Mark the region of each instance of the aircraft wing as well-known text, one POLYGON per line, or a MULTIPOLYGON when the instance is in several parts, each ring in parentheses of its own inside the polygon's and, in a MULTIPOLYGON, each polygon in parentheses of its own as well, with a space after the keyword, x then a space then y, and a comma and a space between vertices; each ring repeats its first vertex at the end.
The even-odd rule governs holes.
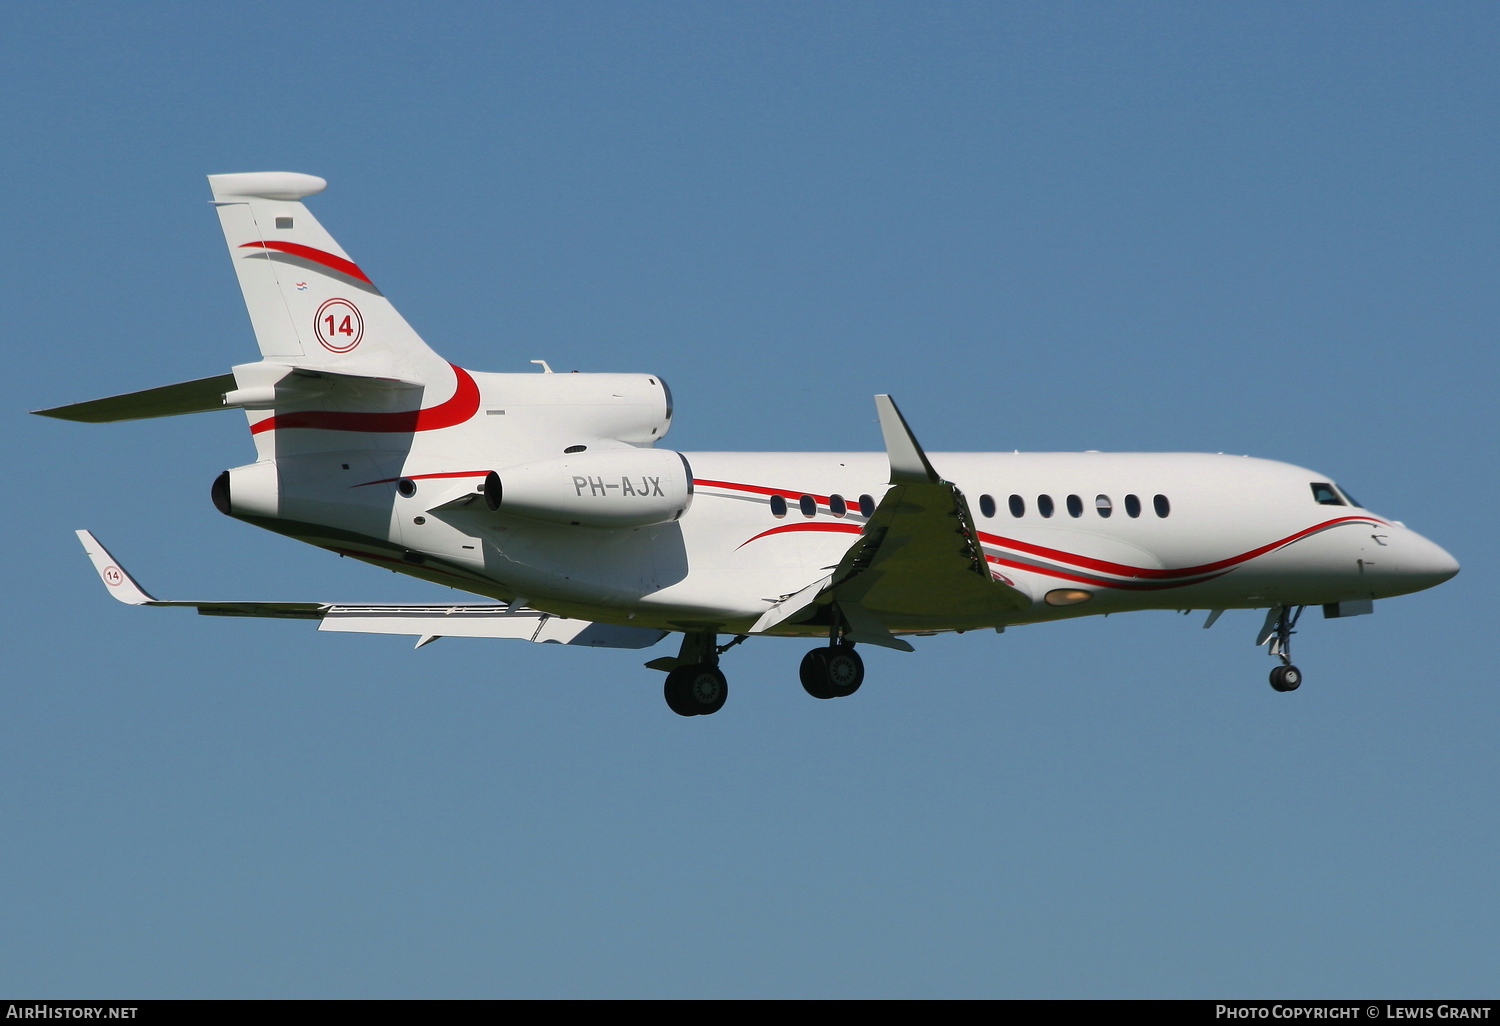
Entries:
POLYGON ((1032 596, 991 576, 966 499, 956 487, 938 476, 889 395, 874 397, 891 467, 891 484, 862 532, 830 575, 770 608, 751 630, 760 634, 781 623, 813 619, 821 607, 831 605, 847 625, 849 640, 910 651, 910 644, 891 635, 891 629, 921 630, 927 623, 993 625, 1001 616, 1032 605, 1032 596))
POLYGON ((440 637, 508 638, 543 643, 612 648, 641 649, 656 644, 667 632, 647 628, 602 624, 504 604, 459 604, 437 605, 391 604, 347 604, 312 602, 208 601, 158 600, 146 592, 88 530, 79 530, 77 534, 108 592, 119 601, 132 605, 192 607, 203 615, 307 619, 319 620, 319 631, 407 635, 418 637, 417 648, 440 637))

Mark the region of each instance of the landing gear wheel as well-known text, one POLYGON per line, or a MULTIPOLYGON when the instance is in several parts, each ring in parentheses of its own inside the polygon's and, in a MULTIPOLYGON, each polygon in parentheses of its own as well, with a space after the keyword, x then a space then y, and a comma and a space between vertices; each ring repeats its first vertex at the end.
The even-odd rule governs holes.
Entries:
POLYGON ((828 682, 834 697, 846 697, 858 690, 864 678, 864 669, 862 659, 851 645, 843 644, 827 649, 824 664, 828 682))
POLYGON ((674 712, 682 716, 709 715, 720 710, 727 699, 727 680, 717 667, 707 664, 696 664, 675 669, 669 673, 664 686, 664 696, 669 707, 674 712))
POLYGON ((1271 687, 1278 692, 1290 692, 1295 690, 1300 686, 1302 679, 1300 671, 1297 667, 1289 664, 1274 668, 1271 672, 1269 678, 1271 687))
POLYGON ((828 699, 852 695, 861 686, 864 676, 863 661, 851 645, 841 644, 811 650, 804 656, 799 671, 800 680, 807 693, 818 699, 828 699))
POLYGON ((828 662, 829 648, 821 647, 810 650, 804 657, 799 668, 799 677, 805 691, 815 699, 833 699, 836 695, 829 677, 828 662))

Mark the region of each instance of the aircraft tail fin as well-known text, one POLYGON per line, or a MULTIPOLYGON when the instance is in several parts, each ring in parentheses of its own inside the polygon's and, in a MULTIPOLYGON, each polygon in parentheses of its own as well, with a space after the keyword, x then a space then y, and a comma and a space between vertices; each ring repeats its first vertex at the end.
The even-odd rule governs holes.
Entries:
POLYGON ((283 172, 208 175, 215 205, 261 353, 267 360, 361 376, 392 377, 426 384, 452 381, 449 365, 428 347, 365 273, 318 222, 301 200, 326 188, 326 180, 311 175, 283 172))

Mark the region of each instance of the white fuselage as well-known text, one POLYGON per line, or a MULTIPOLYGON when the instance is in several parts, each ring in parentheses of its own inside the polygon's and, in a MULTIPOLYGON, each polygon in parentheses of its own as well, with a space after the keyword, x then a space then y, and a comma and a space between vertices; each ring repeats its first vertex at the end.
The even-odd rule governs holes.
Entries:
MULTIPOLYGON (((485 471, 507 462, 475 452, 460 460, 437 444, 450 431, 433 431, 410 450, 383 461, 365 449, 352 472, 340 469, 355 456, 340 450, 292 458, 317 464, 302 475, 282 473, 282 516, 292 523, 257 522, 328 548, 466 590, 590 620, 663 628, 745 632, 772 603, 814 583, 836 565, 862 529, 861 495, 878 501, 890 484, 885 453, 684 453, 696 484, 690 507, 678 521, 646 527, 613 529, 550 523, 487 509, 472 497, 485 471), (346 529, 333 539, 305 529, 315 523, 346 529), (305 502, 288 493, 309 488, 305 502)), ((1033 599, 1030 607, 997 620, 992 611, 971 618, 886 610, 881 616, 893 633, 958 630, 1138 609, 1210 609, 1319 604, 1387 597, 1431 587, 1458 571, 1452 556, 1405 526, 1349 504, 1320 504, 1312 487, 1331 478, 1292 465, 1248 457, 1189 453, 932 453, 932 466, 965 495, 993 573, 1033 599), (1051 604, 1064 591, 1075 604, 1051 604)), ((791 624, 771 633, 812 634, 820 628, 791 624)))

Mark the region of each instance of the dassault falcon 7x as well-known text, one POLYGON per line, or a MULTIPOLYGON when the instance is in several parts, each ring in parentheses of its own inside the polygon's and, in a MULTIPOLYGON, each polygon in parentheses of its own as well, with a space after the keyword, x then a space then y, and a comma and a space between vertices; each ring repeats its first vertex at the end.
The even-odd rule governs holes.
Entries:
POLYGON ((655 374, 551 373, 480 373, 452 365, 430 349, 301 202, 327 185, 311 175, 276 172, 209 176, 213 199, 262 357, 217 376, 36 412, 52 417, 97 423, 226 409, 244 410, 257 458, 217 476, 210 497, 223 514, 356 559, 485 597, 486 603, 422 605, 155 600, 89 532, 77 533, 110 594, 131 605, 190 606, 207 615, 317 619, 320 630, 416 636, 418 646, 454 635, 639 650, 680 633, 680 651, 645 664, 665 673, 666 704, 682 716, 715 713, 728 697, 719 657, 733 645, 757 636, 817 638, 801 665, 801 685, 817 699, 851 696, 865 676, 857 644, 913 651, 906 637, 1147 609, 1206 610, 1208 627, 1227 608, 1267 609, 1257 640, 1279 661, 1269 678, 1278 692, 1300 686, 1288 645, 1302 611, 1314 605, 1333 618, 1372 612, 1372 601, 1436 586, 1459 571, 1450 554, 1400 523, 1372 514, 1325 474, 1259 458, 1189 453, 925 453, 889 395, 875 395, 884 453, 677 452, 661 446, 673 416, 671 392, 655 374))

